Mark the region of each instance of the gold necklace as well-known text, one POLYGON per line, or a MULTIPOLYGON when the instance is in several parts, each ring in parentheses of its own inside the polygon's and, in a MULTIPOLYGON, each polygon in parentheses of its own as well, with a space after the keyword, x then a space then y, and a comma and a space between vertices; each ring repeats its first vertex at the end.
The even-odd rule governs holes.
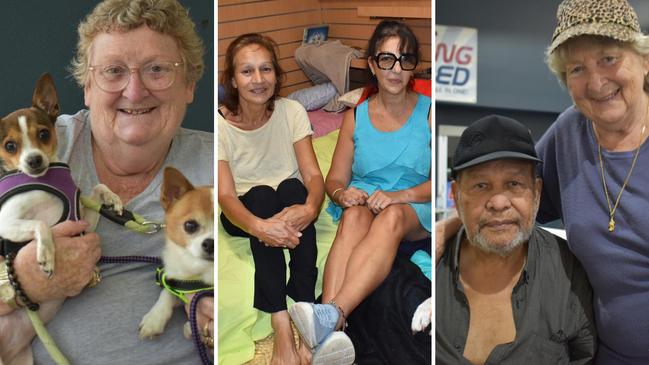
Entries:
MULTIPOLYGON (((613 232, 615 228, 615 224, 614 215, 620 201, 623 192, 626 187, 636 163, 643 140, 644 135, 646 127, 646 123, 642 126, 640 142, 636 149, 633 160, 631 166, 619 193, 618 194, 615 203, 611 209, 611 200, 609 196, 607 185, 605 180, 604 171, 604 164, 601 151, 601 145, 597 141, 598 147, 598 153, 600 165, 602 181, 608 205, 610 219, 608 224, 608 228, 609 232, 613 232)), ((597 133, 594 134, 597 136, 597 133)))

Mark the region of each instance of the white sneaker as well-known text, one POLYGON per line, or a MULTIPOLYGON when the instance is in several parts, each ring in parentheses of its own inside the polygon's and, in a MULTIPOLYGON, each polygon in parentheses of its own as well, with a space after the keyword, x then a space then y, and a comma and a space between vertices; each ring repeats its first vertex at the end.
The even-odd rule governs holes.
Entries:
POLYGON ((330 304, 316 304, 304 302, 299 302, 290 307, 288 311, 301 337, 310 349, 314 349, 326 339, 334 330, 339 318, 339 314, 337 308, 330 304))
POLYGON ((312 365, 349 365, 353 364, 355 357, 355 350, 351 340, 343 331, 334 331, 317 347, 312 359, 312 365))

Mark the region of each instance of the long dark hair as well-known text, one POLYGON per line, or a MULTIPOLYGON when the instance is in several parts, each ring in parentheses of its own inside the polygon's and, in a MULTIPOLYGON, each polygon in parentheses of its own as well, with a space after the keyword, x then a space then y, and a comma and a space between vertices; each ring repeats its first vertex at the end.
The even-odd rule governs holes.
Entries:
MULTIPOLYGON (((405 53, 416 54, 418 62, 420 59, 420 50, 418 41, 414 33, 406 24, 392 20, 382 20, 377 26, 368 42, 366 54, 366 58, 374 58, 380 45, 388 38, 393 37, 398 37, 400 41, 399 44, 399 50, 401 54, 405 53)), ((370 83, 374 89, 378 89, 378 82, 375 76, 371 74, 370 83)))
POLYGON ((273 95, 269 100, 267 106, 268 110, 272 112, 274 105, 274 101, 278 98, 281 85, 281 81, 284 76, 284 73, 279 64, 277 54, 278 47, 275 41, 268 37, 255 32, 241 35, 237 38, 228 46, 225 57, 224 64, 224 70, 221 76, 220 82, 225 91, 222 103, 232 114, 238 114, 239 104, 239 94, 237 89, 231 84, 235 74, 235 68, 234 59, 237 53, 244 47, 251 45, 258 45, 268 51, 271 56, 273 66, 276 78, 276 83, 273 95))

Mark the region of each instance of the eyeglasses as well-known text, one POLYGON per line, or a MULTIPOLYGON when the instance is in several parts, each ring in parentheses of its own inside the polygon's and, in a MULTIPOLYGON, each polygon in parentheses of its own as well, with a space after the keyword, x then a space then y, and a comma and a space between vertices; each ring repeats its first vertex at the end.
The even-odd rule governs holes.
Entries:
POLYGON ((126 88, 131 78, 131 74, 137 72, 143 84, 148 90, 155 91, 160 91, 168 88, 175 82, 176 68, 184 63, 176 62, 154 61, 141 66, 137 68, 131 68, 122 64, 114 64, 90 66, 89 69, 95 75, 95 79, 99 88, 107 92, 117 92, 126 88))
POLYGON ((391 53, 387 52, 382 52, 373 57, 378 67, 383 70, 392 70, 398 60, 402 70, 406 71, 410 71, 415 69, 418 63, 418 57, 414 54, 409 54, 407 53, 403 54, 399 57, 391 53))

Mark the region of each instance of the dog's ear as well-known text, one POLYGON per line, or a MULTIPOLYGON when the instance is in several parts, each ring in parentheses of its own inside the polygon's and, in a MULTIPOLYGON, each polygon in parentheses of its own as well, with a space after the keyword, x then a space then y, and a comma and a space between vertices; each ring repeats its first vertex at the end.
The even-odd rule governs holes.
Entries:
POLYGON ((36 84, 32 100, 32 106, 42 110, 48 114, 53 122, 55 121, 60 111, 57 94, 53 80, 49 73, 44 73, 39 79, 36 84))
POLYGON ((160 200, 164 210, 166 211, 184 194, 188 191, 194 189, 194 187, 185 177, 180 171, 172 167, 166 167, 164 171, 160 200))

